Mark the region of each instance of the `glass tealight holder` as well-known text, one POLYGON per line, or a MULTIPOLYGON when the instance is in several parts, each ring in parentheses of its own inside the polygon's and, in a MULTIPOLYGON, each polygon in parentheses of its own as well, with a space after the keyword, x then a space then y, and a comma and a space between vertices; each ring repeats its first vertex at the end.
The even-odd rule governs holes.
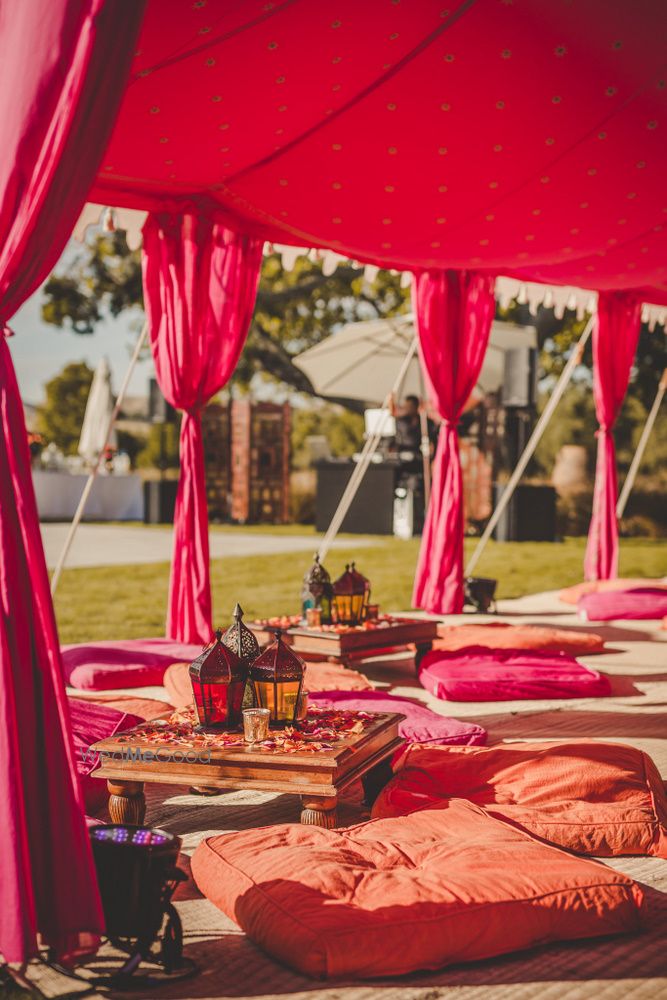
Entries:
POLYGON ((269 735, 269 729, 270 713, 269 709, 263 708, 252 708, 243 710, 243 720, 244 738, 247 743, 252 744, 259 743, 267 739, 269 735))
POLYGON ((302 691, 298 698, 296 716, 296 721, 300 722, 306 719, 308 711, 308 703, 309 697, 307 691, 302 691))

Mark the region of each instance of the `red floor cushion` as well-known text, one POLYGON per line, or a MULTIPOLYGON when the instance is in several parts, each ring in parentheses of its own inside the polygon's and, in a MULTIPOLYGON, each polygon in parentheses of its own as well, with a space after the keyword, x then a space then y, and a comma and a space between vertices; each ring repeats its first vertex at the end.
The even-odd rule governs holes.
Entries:
MULTIPOLYGON (((345 668, 339 665, 325 662, 312 662, 307 664, 305 679, 305 687, 310 693, 325 690, 339 690, 360 692, 373 689, 366 677, 356 671, 345 668)), ((193 700, 192 688, 189 676, 189 663, 174 663, 165 672, 163 682, 172 703, 177 708, 186 707, 192 704, 193 700)))
POLYGON ((162 685, 164 674, 169 665, 177 661, 192 660, 201 653, 202 645, 180 643, 164 638, 118 641, 107 641, 61 647, 66 683, 72 687, 84 690, 105 690, 162 685))
POLYGON ((667 613, 667 589, 661 588, 644 587, 635 589, 622 591, 590 593, 580 598, 577 605, 579 615, 583 620, 606 621, 618 619, 643 620, 662 619, 667 613))
POLYGON ((492 648, 505 648, 530 650, 563 652, 573 656, 602 652, 605 644, 603 637, 595 633, 581 630, 533 625, 516 625, 495 623, 452 625, 439 624, 438 629, 438 638, 434 644, 434 648, 454 651, 473 646, 492 648))
POLYGON ((660 578, 656 579, 644 578, 617 578, 609 580, 586 581, 564 589, 559 592, 559 599, 565 603, 576 605, 581 597, 591 593, 604 593, 632 589, 639 587, 651 587, 667 589, 667 579, 660 578))
POLYGON ((654 763, 645 753, 626 745, 588 741, 550 743, 504 744, 487 748, 410 747, 401 760, 394 778, 386 785, 374 803, 373 817, 384 818, 403 815, 461 796, 481 806, 498 818, 506 819, 537 836, 575 852, 597 856, 650 855, 667 858, 667 796, 654 763))
POLYGON ((429 743, 455 745, 485 745, 487 736, 486 730, 474 723, 459 721, 439 714, 421 705, 407 699, 376 691, 350 693, 338 691, 320 692, 309 695, 312 704, 355 711, 402 713, 406 718, 399 724, 399 734, 410 744, 429 743))
POLYGON ((192 874, 200 890, 275 959, 315 978, 394 976, 487 958, 549 942, 603 936, 641 928, 642 890, 628 877, 592 860, 575 857, 489 816, 477 805, 459 799, 406 817, 373 821, 339 831, 292 824, 227 834, 203 840, 192 857, 192 874))
POLYGON ((97 766, 97 758, 90 751, 91 744, 139 724, 144 720, 140 717, 105 706, 74 698, 68 698, 72 738, 77 767, 83 790, 86 813, 93 814, 104 808, 108 799, 106 781, 91 777, 91 773, 97 766))
POLYGON ((527 699, 598 697, 608 695, 612 692, 606 676, 583 666, 573 657, 560 653, 506 649, 490 649, 482 647, 470 647, 456 652, 434 650, 425 656, 420 666, 419 679, 422 685, 436 697, 452 701, 495 701, 527 699))

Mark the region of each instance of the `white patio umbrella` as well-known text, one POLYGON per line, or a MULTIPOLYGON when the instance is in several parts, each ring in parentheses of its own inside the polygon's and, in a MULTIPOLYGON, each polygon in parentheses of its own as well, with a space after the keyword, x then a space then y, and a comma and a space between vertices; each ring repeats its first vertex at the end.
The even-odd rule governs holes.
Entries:
POLYGON ((107 435, 110 419, 114 406, 114 400, 111 388, 111 373, 107 359, 102 359, 98 365, 93 378, 87 402, 78 448, 78 452, 88 463, 93 464, 107 444, 117 449, 117 439, 113 429, 107 443, 107 435))
MULTIPOLYGON (((393 384, 416 334, 412 313, 393 318, 370 320, 347 325, 321 343, 297 356, 293 363, 307 375, 317 392, 325 396, 363 400, 369 404, 381 404, 393 384)), ((505 353, 510 350, 537 346, 536 329, 502 321, 493 321, 487 352, 477 385, 478 393, 482 395, 497 391, 503 383, 505 353)), ((407 370, 402 388, 402 395, 423 395, 419 359, 415 355, 407 370)))

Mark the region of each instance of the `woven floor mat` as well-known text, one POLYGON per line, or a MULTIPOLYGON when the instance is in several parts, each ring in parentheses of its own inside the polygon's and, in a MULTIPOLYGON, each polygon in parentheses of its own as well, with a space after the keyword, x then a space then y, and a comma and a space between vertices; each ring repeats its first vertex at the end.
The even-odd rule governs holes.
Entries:
MULTIPOLYGON (((309 980, 275 963, 252 945, 239 929, 199 893, 191 881, 178 890, 177 905, 184 924, 186 954, 197 962, 202 970, 196 979, 133 995, 143 1000, 221 1000, 239 998, 294 1000, 500 1000, 657 1000, 667 997, 667 861, 643 858, 624 858, 607 861, 613 867, 630 875, 644 887, 648 906, 647 930, 637 935, 559 945, 431 973, 369 983, 324 984, 309 980)), ((609 673, 614 697, 570 702, 453 703, 438 701, 419 686, 410 659, 384 660, 364 670, 378 688, 419 701, 437 712, 478 722, 488 730, 490 742, 584 737, 628 743, 648 751, 667 780, 667 644, 650 623, 616 623, 594 630, 603 632, 612 649, 601 656, 581 658, 586 665, 609 673)), ((188 857, 203 837, 225 831, 247 829, 269 824, 299 821, 299 797, 269 793, 234 791, 207 798, 190 794, 185 787, 147 784, 147 822, 179 834, 183 840, 182 867, 189 867, 188 857)), ((517 621, 582 627, 573 613, 549 594, 501 604, 517 621)), ((365 819, 358 786, 347 793, 338 810, 341 826, 365 819)), ((61 996, 72 989, 66 980, 35 968, 31 974, 48 998, 61 996)), ((107 946, 102 954, 114 954, 107 946)))

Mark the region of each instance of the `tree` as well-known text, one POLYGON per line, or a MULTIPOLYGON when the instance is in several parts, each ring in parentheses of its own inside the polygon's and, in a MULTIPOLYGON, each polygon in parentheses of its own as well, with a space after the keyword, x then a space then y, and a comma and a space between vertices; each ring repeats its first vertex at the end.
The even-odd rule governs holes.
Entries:
POLYGON ((306 443, 309 436, 324 436, 334 457, 349 457, 359 450, 363 443, 364 422, 361 415, 347 411, 342 408, 325 404, 319 407, 311 407, 307 409, 294 409, 292 419, 291 448, 294 467, 306 467, 310 461, 310 455, 306 443))
MULTIPOLYGON (((292 362, 295 356, 329 336, 337 324, 406 312, 409 306, 409 291, 400 287, 400 275, 381 270, 369 289, 359 268, 342 265, 330 276, 323 275, 321 262, 299 257, 293 270, 286 272, 277 253, 264 258, 253 319, 245 349, 233 377, 236 384, 246 388, 254 375, 279 381, 302 393, 318 396, 310 381, 292 362)), ((117 317, 122 311, 142 308, 140 251, 129 251, 123 232, 99 235, 79 253, 64 271, 53 274, 45 285, 42 319, 59 327, 68 326, 79 334, 91 334, 106 312, 117 317)), ((364 405, 358 401, 338 400, 359 413, 364 405)))
POLYGON ((46 402, 38 409, 39 430, 48 443, 54 442, 66 454, 76 454, 87 401, 94 372, 85 362, 74 362, 65 366, 60 373, 45 384, 46 402))

